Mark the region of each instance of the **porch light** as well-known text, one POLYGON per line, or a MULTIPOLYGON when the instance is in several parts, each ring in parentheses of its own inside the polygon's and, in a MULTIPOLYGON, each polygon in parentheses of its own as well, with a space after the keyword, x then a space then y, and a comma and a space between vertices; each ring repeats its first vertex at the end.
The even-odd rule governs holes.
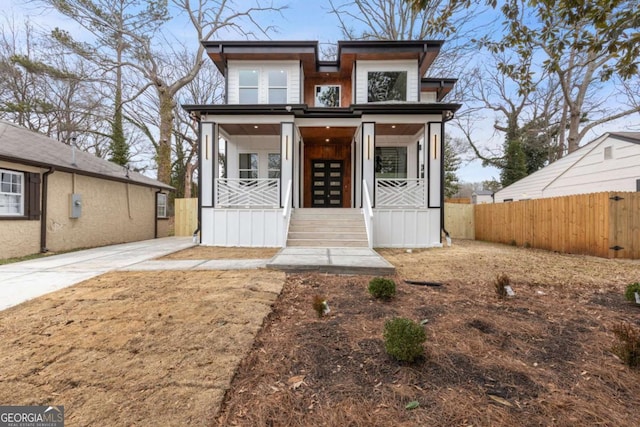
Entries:
POLYGON ((254 129, 258 129, 260 127, 258 125, 254 125, 254 129))
POLYGON ((209 160, 209 140, 208 135, 205 135, 205 159, 209 160))
POLYGON ((326 137, 325 142, 330 142, 330 140, 331 139, 327 138, 326 137))
POLYGON ((370 135, 367 135, 367 160, 371 160, 371 146, 370 135))
POLYGON ((434 146, 433 154, 433 158, 436 159, 437 159, 437 135, 434 135, 433 138, 433 148, 434 146))
POLYGON ((289 140, 288 135, 286 135, 285 140, 285 159, 288 160, 289 148, 289 140))

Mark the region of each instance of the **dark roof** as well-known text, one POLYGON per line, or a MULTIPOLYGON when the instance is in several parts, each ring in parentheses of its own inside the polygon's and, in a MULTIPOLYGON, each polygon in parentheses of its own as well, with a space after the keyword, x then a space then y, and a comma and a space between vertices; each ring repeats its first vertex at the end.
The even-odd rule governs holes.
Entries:
POLYGON ((220 72, 225 76, 227 63, 229 59, 244 60, 289 60, 293 59, 301 61, 306 75, 318 72, 350 72, 352 68, 353 61, 357 59, 417 59, 420 67, 420 75, 424 75, 437 56, 444 42, 440 40, 374 40, 338 41, 337 48, 337 58, 333 61, 325 61, 319 59, 318 41, 201 41, 208 55, 213 61, 220 72))
POLYGON ((609 134, 613 137, 624 140, 628 142, 636 143, 640 144, 640 132, 610 132, 609 134))
POLYGON ((43 135, 7 121, 0 120, 0 160, 38 167, 48 168, 52 167, 56 170, 72 173, 97 177, 109 180, 125 182, 157 188, 172 190, 171 186, 133 171, 128 171, 121 166, 77 149, 43 135))
POLYGON ((364 114, 435 114, 448 112, 452 113, 446 119, 453 117, 453 113, 460 108, 462 104, 450 103, 393 102, 382 103, 354 104, 348 107, 340 108, 319 108, 309 107, 305 104, 246 104, 216 105, 208 104, 204 105, 192 104, 185 104, 181 107, 194 115, 205 114, 248 115, 294 115, 295 117, 318 118, 360 117, 364 114))

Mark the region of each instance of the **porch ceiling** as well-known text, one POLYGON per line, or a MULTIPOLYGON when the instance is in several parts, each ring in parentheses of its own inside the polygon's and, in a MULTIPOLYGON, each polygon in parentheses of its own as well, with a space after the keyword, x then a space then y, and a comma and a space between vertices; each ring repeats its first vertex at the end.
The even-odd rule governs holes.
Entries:
POLYGON ((388 135, 411 136, 417 134, 424 126, 424 124, 417 123, 413 124, 376 124, 375 131, 377 135, 388 135))
POLYGON ((239 124, 221 124, 220 127, 229 135, 280 135, 280 124, 253 124, 241 123, 239 124))

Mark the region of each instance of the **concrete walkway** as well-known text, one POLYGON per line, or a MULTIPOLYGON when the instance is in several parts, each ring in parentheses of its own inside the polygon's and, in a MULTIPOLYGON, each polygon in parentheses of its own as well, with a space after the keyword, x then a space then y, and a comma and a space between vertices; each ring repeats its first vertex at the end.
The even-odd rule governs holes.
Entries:
POLYGON ((289 272, 317 272, 339 274, 391 275, 395 273, 395 268, 373 250, 366 248, 314 248, 292 247, 284 248, 271 259, 177 260, 157 260, 155 259, 195 245, 190 237, 170 237, 101 247, 55 255, 0 266, 0 311, 40 296, 64 288, 111 271, 204 270, 225 270, 267 268, 289 272))
POLYGON ((290 272, 316 272, 336 274, 395 275, 395 267, 370 248, 320 248, 288 247, 283 249, 273 257, 266 267, 272 269, 290 272))
POLYGON ((0 311, 31 299, 75 284, 113 270, 130 269, 136 264, 194 246, 191 237, 169 237, 89 249, 44 257, 36 259, 4 265, 0 265, 0 311))

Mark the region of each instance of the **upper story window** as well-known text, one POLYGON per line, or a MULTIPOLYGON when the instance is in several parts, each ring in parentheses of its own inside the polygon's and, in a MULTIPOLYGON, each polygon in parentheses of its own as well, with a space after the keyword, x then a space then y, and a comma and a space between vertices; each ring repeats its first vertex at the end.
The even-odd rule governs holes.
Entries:
POLYGON ((0 169, 0 216, 19 216, 24 215, 24 193, 25 189, 24 182, 24 174, 20 172, 11 171, 0 169))
POLYGON ((258 69, 245 69, 243 70, 239 70, 239 102, 242 104, 258 104, 259 94, 259 78, 260 74, 258 69))
POLYGON ((279 70, 269 70, 267 74, 268 76, 268 103, 273 104, 283 104, 287 103, 287 74, 285 70, 279 70))
POLYGON ((315 88, 315 107, 340 107, 340 86, 336 85, 316 85, 315 88))
POLYGON ((407 71, 368 71, 367 84, 368 102, 391 101, 407 101, 407 71))

